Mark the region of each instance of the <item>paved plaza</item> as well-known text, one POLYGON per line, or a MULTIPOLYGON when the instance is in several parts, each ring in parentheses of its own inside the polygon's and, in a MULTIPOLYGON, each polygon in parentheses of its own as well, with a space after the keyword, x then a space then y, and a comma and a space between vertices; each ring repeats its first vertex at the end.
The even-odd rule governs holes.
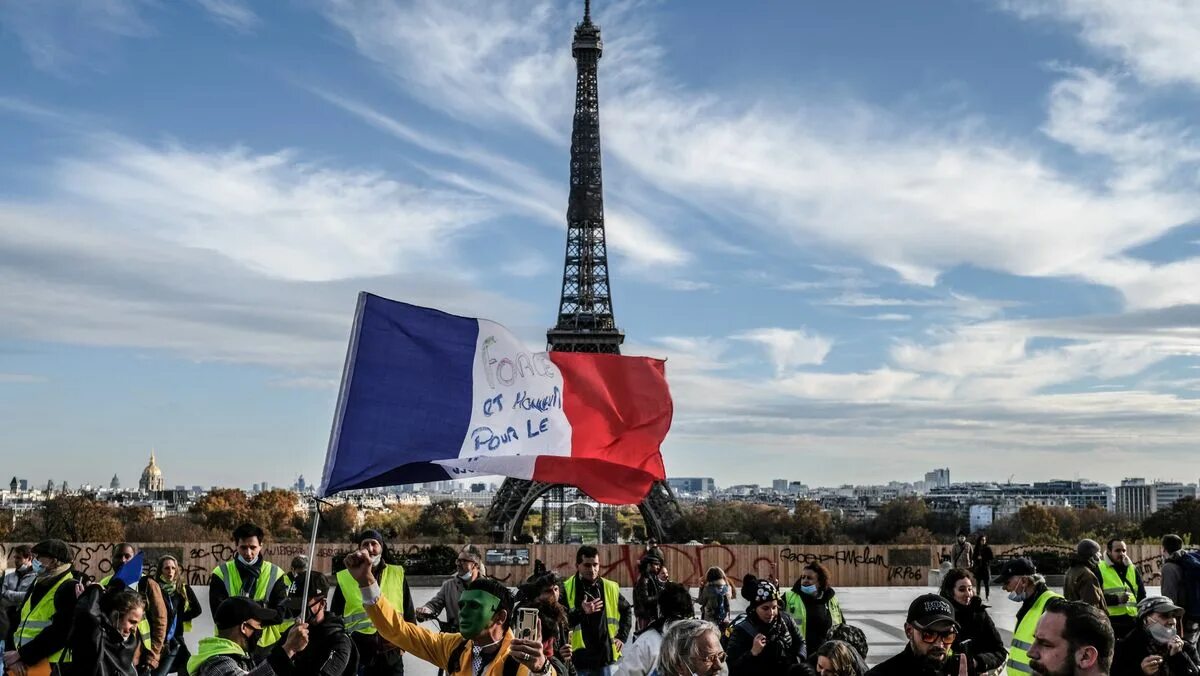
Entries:
MULTIPOLYGON (((847 588, 838 590, 838 596, 849 623, 859 627, 865 632, 870 648, 867 663, 874 665, 901 650, 904 642, 902 629, 908 604, 918 595, 936 590, 920 587, 879 587, 875 588, 847 588)), ((1019 605, 1008 600, 1006 593, 994 587, 990 612, 1006 644, 1010 639, 1019 605)), ((194 647, 197 637, 207 635, 214 630, 207 609, 207 588, 197 588, 197 594, 206 612, 195 624, 193 632, 188 636, 188 644, 194 647)), ((416 659, 406 659, 406 673, 410 676, 435 676, 437 669, 416 659)), ((415 604, 419 606, 431 598, 437 591, 432 588, 417 588, 413 590, 415 604)), ((739 612, 745 609, 745 601, 739 598, 733 604, 734 609, 739 612)), ((621 590, 627 599, 632 597, 632 589, 621 590)), ((1148 594, 1158 594, 1158 588, 1147 587, 1148 594)), ((433 623, 425 625, 433 628, 433 623)))

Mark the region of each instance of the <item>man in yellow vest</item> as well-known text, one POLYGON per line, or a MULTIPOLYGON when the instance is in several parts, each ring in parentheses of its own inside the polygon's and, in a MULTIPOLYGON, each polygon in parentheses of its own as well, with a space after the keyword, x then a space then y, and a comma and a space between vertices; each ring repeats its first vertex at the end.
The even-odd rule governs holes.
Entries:
POLYGON ((235 558, 219 565, 213 571, 210 580, 209 598, 210 610, 214 616, 223 601, 231 597, 245 597, 258 602, 271 610, 277 610, 286 599, 288 586, 284 581, 284 571, 278 566, 263 559, 262 554, 264 531, 250 522, 237 527, 232 534, 236 550, 235 558))
MULTIPOLYGON (((158 582, 142 574, 135 588, 146 600, 145 613, 137 628, 142 638, 142 649, 138 665, 147 667, 152 671, 157 669, 166 643, 167 627, 167 609, 165 600, 158 582)), ((120 543, 113 547, 110 565, 114 574, 124 565, 131 561, 137 553, 135 546, 129 543, 120 543)), ((100 580, 101 586, 107 587, 114 575, 108 575, 100 580)))
POLYGON ((48 662, 52 674, 61 674, 62 664, 70 659, 63 652, 73 620, 73 613, 77 602, 76 583, 82 578, 72 567, 73 556, 69 547, 62 540, 51 539, 40 542, 32 548, 38 575, 21 607, 18 623, 14 630, 14 642, 16 649, 4 653, 4 666, 11 672, 23 675, 28 668, 43 662, 48 662))
POLYGON ((273 624, 277 627, 281 617, 277 611, 266 609, 260 604, 244 597, 234 596, 223 601, 214 613, 216 636, 200 638, 196 653, 187 662, 187 672, 194 676, 239 676, 293 673, 292 659, 308 646, 308 627, 306 623, 292 626, 287 638, 269 651, 265 664, 256 667, 252 656, 266 627, 273 624))
POLYGON ((507 625, 513 606, 512 594, 497 580, 481 577, 472 582, 460 598, 459 634, 433 632, 405 619, 384 595, 379 581, 373 574, 372 555, 363 549, 346 557, 345 566, 351 580, 359 586, 359 592, 369 621, 387 641, 444 670, 452 676, 502 676, 509 673, 519 676, 561 676, 546 657, 542 643, 536 639, 517 639, 507 625))
POLYGON ((1056 598, 1047 602, 1034 633, 1034 639, 1028 651, 1029 669, 1021 672, 1052 676, 1066 675, 1077 676, 1108 676, 1111 669, 1115 643, 1111 627, 1104 613, 1087 603, 1056 598))
POLYGON ((1137 603, 1146 598, 1146 592, 1143 581, 1128 556, 1128 547, 1124 540, 1112 539, 1107 544, 1107 552, 1099 564, 1102 586, 1108 614, 1115 636, 1121 639, 1138 626, 1137 617, 1137 603))
POLYGON ((595 546, 583 545, 576 552, 577 573, 565 580, 562 586, 563 604, 568 611, 572 652, 571 658, 579 676, 611 676, 614 664, 620 659, 621 650, 630 633, 632 609, 628 601, 620 595, 618 583, 600 577, 600 556, 595 546))
MULTIPOLYGON (((359 585, 346 569, 336 575, 337 584, 330 608, 333 613, 341 616, 358 650, 362 676, 402 676, 404 672, 403 651, 378 633, 366 614, 359 585)), ((359 550, 366 552, 371 564, 371 571, 383 595, 393 607, 402 609, 405 622, 416 622, 414 606, 403 566, 386 562, 388 552, 384 536, 378 530, 366 530, 358 538, 359 550)))
POLYGON ((1002 569, 998 579, 1003 589, 1009 593, 1009 599, 1023 604, 1017 613, 1017 623, 1010 646, 1007 667, 1007 676, 1023 676, 1032 672, 1028 651, 1034 643, 1034 636, 1040 619, 1048 602, 1061 596, 1048 589, 1043 576, 1039 575, 1033 562, 1027 558, 1017 558, 1007 562, 1002 569))

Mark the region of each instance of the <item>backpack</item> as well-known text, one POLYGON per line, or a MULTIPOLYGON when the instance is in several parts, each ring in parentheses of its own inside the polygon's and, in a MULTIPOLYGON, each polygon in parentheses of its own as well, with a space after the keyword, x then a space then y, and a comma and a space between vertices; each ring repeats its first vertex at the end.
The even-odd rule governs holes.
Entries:
POLYGON ((1194 618, 1200 617, 1200 551, 1183 551, 1178 561, 1182 570, 1183 576, 1184 596, 1183 603, 1187 616, 1194 618))

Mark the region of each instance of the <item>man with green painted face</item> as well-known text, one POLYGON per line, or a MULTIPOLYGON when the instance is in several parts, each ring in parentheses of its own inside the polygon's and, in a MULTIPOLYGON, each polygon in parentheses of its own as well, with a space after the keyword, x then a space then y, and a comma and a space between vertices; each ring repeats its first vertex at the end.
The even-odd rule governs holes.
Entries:
POLYGON ((370 551, 363 549, 346 557, 345 568, 358 584, 365 610, 373 626, 383 638, 414 656, 443 669, 451 676, 521 676, 559 674, 545 656, 541 642, 536 640, 517 639, 506 624, 513 607, 512 595, 504 585, 494 579, 480 577, 470 583, 460 597, 459 634, 446 634, 434 632, 407 620, 382 593, 379 584, 372 571, 370 551))

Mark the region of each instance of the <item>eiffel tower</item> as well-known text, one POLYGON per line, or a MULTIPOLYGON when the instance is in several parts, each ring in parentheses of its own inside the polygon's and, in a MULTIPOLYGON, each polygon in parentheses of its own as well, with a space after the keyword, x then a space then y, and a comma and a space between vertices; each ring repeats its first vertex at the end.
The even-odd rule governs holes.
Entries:
MULTIPOLYGON (((611 297, 604 221, 597 68, 602 52, 600 27, 591 21, 590 0, 585 0, 583 20, 575 28, 572 52, 577 64, 577 83, 571 147, 570 188, 567 212, 568 229, 560 305, 556 325, 547 332, 548 349, 554 351, 585 352, 619 354, 625 333, 616 326, 611 297)), ((519 535, 526 515, 536 500, 550 491, 557 491, 562 505, 563 486, 510 478, 503 483, 492 504, 488 517, 494 539, 507 543, 519 535)), ((681 516, 679 507, 666 482, 656 482, 639 508, 646 523, 647 534, 662 542, 666 528, 681 516)))

